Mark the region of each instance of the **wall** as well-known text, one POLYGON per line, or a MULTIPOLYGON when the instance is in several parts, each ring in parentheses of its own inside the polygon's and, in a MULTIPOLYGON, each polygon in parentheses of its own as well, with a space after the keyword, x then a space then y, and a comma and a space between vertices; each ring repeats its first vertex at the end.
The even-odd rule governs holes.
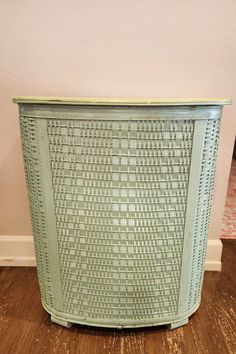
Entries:
MULTIPOLYGON (((236 99, 236 2, 229 0, 201 0, 197 1, 189 0, 140 0, 98 1, 74 0, 8 1, 0 0, 1 11, 0 16, 0 97, 1 105, 0 128, 0 164, 1 168, 0 181, 0 234, 5 236, 14 235, 20 236, 31 235, 31 230, 20 143, 17 106, 12 103, 12 97, 18 95, 91 96, 114 96, 189 97, 227 97, 236 99)), ((219 238, 233 143, 236 127, 236 106, 226 107, 222 126, 213 211, 211 220, 210 239, 214 240, 219 238)))

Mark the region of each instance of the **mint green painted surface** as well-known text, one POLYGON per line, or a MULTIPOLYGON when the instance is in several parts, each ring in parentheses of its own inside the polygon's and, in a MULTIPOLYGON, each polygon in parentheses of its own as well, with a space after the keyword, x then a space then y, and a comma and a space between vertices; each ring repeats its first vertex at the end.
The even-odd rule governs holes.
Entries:
POLYGON ((188 318, 198 307, 200 303, 216 157, 222 106, 218 104, 165 106, 136 106, 91 104, 83 105, 40 102, 20 102, 20 120, 25 167, 29 196, 40 287, 43 306, 52 316, 52 321, 68 327, 74 323, 111 327, 136 327, 168 324, 170 329, 188 323, 188 318))

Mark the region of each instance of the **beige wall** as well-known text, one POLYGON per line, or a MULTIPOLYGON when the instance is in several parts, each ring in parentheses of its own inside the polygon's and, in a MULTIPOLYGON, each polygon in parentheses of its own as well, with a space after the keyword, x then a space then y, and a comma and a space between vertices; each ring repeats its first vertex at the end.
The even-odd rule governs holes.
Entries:
MULTIPOLYGON (((0 0, 0 165, 0 235, 31 235, 31 230, 20 143, 17 106, 11 103, 13 95, 112 96, 193 97, 227 97, 236 99, 236 1, 226 0, 162 0, 158 1, 144 0, 74 0, 8 1, 0 0)), ((236 106, 226 107, 222 128, 210 238, 218 238, 223 210, 233 142, 236 128, 236 106)))

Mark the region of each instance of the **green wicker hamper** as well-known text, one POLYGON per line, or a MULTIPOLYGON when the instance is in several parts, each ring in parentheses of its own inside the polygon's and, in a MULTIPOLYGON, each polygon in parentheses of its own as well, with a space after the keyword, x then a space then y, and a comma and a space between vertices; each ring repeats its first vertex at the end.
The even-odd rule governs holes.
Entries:
POLYGON ((13 100, 20 105, 20 121, 25 167, 29 196, 39 281, 43 306, 51 315, 52 321, 68 327, 75 323, 107 327, 138 327, 168 324, 171 329, 188 323, 188 317, 199 307, 202 285, 217 147, 222 106, 231 102, 223 99, 187 100, 54 98, 40 97, 20 97, 13 100))

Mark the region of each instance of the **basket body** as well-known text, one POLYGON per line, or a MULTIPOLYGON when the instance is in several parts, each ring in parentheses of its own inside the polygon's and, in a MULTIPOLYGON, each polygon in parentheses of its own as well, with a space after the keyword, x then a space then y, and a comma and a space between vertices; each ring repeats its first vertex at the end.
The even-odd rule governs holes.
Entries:
POLYGON ((148 107, 106 106, 100 105, 92 106, 22 103, 20 107, 20 122, 25 166, 42 303, 46 310, 60 322, 66 321, 91 325, 120 328, 174 323, 189 317, 199 307, 204 268, 219 129, 222 107, 213 105, 201 106, 148 107))

